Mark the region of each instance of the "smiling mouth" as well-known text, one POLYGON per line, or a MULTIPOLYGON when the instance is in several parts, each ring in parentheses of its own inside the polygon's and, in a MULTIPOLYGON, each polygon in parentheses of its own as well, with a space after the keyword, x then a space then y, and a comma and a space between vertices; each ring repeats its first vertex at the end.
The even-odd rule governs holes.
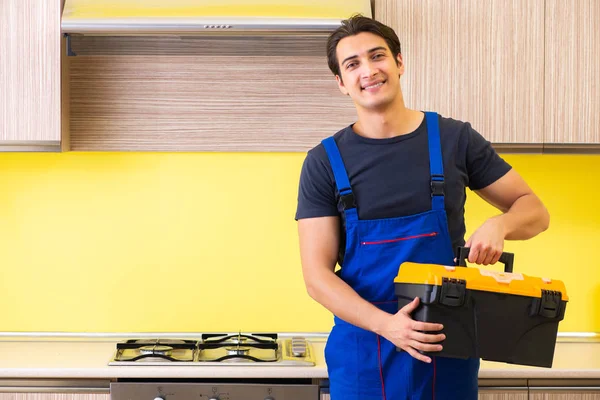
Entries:
POLYGON ((382 86, 386 81, 384 81, 362 88, 362 90, 367 90, 376 89, 382 86))

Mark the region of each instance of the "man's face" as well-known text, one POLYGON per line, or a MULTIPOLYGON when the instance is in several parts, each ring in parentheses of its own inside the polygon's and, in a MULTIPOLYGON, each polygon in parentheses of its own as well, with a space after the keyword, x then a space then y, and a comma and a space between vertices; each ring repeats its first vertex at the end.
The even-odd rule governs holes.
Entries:
POLYGON ((384 39, 377 35, 367 32, 363 32, 356 35, 349 36, 339 41, 336 52, 340 67, 341 76, 335 76, 341 92, 350 96, 358 107, 369 109, 379 109, 384 108, 391 103, 399 94, 399 80, 404 71, 401 55, 396 59, 389 49, 384 39))

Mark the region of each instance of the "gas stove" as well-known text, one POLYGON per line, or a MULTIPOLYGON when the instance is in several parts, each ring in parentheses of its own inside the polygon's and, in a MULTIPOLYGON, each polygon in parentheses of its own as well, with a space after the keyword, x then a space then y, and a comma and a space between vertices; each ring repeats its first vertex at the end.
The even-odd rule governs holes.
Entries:
POLYGON ((166 338, 152 339, 132 339, 117 343, 115 353, 108 365, 113 366, 180 366, 184 365, 197 366, 241 365, 246 366, 314 366, 315 362, 312 347, 306 338, 297 336, 289 338, 280 338, 276 333, 244 334, 240 332, 235 334, 227 333, 220 333, 202 334, 200 338, 191 340, 187 339, 166 338))

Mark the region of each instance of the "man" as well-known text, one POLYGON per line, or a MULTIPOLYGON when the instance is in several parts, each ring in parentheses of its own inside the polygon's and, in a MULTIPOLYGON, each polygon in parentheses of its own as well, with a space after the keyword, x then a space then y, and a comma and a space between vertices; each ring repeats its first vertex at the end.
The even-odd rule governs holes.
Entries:
POLYGON ((357 16, 347 20, 330 36, 327 46, 328 62, 342 93, 351 97, 358 113, 358 120, 308 152, 301 172, 297 214, 302 267, 308 294, 333 313, 335 324, 329 336, 325 351, 332 400, 476 399, 479 361, 424 356, 420 351, 435 352, 442 349, 443 325, 414 321, 410 314, 419 304, 418 298, 398 312, 393 281, 402 262, 406 261, 454 265, 454 249, 463 244, 471 249, 468 261, 483 265, 494 264, 503 252, 503 241, 528 239, 547 229, 550 217, 542 203, 518 174, 496 154, 490 144, 467 123, 406 108, 399 81, 405 69, 398 38, 392 29, 369 18, 357 16), (465 243, 464 203, 466 186, 502 212, 481 225, 465 243), (337 262, 342 267, 335 272, 337 262))

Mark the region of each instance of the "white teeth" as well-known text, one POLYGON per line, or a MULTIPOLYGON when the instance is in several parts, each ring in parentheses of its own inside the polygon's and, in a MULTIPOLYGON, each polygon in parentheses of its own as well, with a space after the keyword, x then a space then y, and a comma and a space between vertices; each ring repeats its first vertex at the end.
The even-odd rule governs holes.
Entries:
POLYGON ((370 89, 379 87, 383 85, 383 82, 379 82, 381 83, 377 83, 377 84, 365 87, 365 89, 370 89))

